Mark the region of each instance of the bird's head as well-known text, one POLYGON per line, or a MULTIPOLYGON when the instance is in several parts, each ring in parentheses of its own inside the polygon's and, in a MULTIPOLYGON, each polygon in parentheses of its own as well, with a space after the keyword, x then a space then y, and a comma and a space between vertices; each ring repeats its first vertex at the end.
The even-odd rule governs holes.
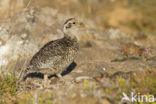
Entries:
POLYGON ((63 26, 63 32, 65 36, 68 35, 66 36, 75 37, 76 36, 77 38, 78 33, 82 27, 84 27, 83 23, 74 18, 71 18, 67 20, 66 21, 63 26))

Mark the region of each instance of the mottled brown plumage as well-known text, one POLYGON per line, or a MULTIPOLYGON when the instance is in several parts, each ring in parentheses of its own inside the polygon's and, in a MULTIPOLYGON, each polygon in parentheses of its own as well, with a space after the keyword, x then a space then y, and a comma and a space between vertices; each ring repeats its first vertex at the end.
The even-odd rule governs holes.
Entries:
POLYGON ((58 40, 52 41, 43 46, 32 58, 28 67, 27 71, 30 72, 35 72, 50 73, 55 74, 62 72, 74 59, 78 51, 78 47, 79 47, 76 37, 75 39, 70 39, 70 37, 65 37, 63 38, 58 40))
POLYGON ((32 58, 28 66, 24 71, 22 77, 23 78, 28 74, 34 72, 40 72, 44 74, 53 74, 60 75, 60 73, 68 67, 73 61, 78 52, 79 48, 78 40, 76 35, 77 35, 78 30, 81 25, 81 23, 75 19, 74 18, 70 18, 64 23, 63 28, 64 37, 60 39, 52 41, 49 42, 42 47, 32 58))

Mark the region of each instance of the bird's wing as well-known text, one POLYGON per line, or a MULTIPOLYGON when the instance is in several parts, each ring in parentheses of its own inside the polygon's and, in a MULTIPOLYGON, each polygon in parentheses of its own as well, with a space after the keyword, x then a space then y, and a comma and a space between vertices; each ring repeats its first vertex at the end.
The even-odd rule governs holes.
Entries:
POLYGON ((66 51, 64 50, 65 48, 62 43, 61 45, 60 42, 61 44, 60 40, 55 40, 57 41, 52 41, 46 44, 41 48, 39 52, 36 53, 33 57, 31 61, 31 63, 35 64, 40 68, 50 68, 54 67, 54 66, 57 62, 61 61, 63 57, 62 55, 65 54, 66 51))
POLYGON ((53 56, 53 57, 48 60, 48 59, 44 61, 46 62, 40 62, 40 68, 44 68, 42 69, 47 68, 53 68, 54 67, 56 63, 60 61, 62 57, 60 56, 53 56))

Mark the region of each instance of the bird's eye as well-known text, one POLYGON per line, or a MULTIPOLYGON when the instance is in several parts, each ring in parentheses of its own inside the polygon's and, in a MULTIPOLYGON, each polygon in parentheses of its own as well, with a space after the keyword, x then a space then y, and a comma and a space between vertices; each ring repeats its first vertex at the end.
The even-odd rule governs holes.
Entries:
POLYGON ((75 22, 72 23, 75 24, 75 22))

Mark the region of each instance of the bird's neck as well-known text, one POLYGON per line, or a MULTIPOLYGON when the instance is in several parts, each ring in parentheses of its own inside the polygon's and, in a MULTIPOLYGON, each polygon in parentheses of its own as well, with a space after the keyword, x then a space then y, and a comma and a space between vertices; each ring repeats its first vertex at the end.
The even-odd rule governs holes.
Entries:
POLYGON ((64 38, 67 39, 74 41, 78 41, 77 37, 74 35, 68 34, 64 34, 64 38))

